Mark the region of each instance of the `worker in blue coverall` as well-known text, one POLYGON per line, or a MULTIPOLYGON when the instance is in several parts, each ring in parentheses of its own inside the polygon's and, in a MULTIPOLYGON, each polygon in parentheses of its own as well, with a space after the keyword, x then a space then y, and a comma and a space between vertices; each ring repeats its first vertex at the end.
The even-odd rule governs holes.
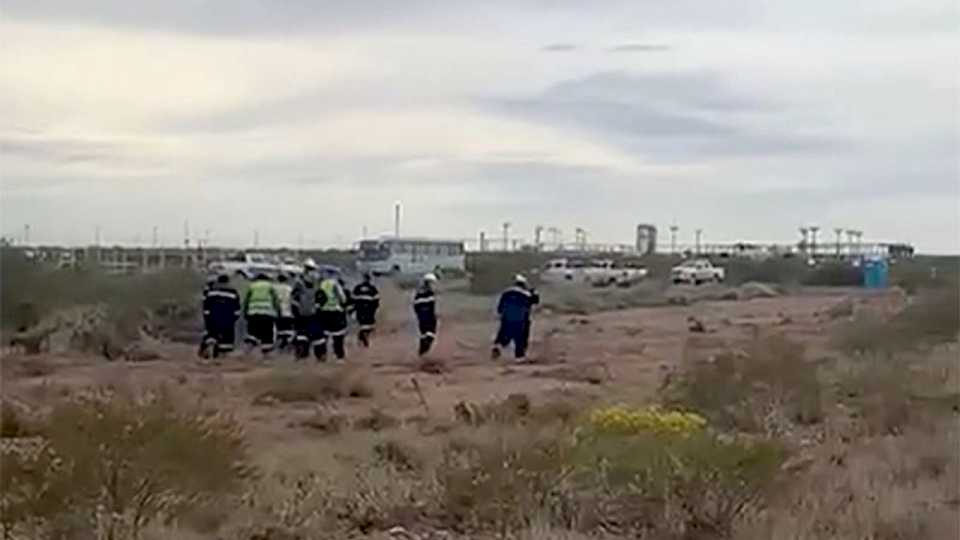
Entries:
POLYGON ((526 351, 528 345, 531 326, 531 318, 533 307, 538 304, 540 299, 535 289, 529 287, 527 279, 522 275, 517 274, 513 285, 501 294, 497 308, 500 324, 494 343, 491 355, 495 360, 501 356, 501 349, 513 342, 516 361, 525 361, 526 351))

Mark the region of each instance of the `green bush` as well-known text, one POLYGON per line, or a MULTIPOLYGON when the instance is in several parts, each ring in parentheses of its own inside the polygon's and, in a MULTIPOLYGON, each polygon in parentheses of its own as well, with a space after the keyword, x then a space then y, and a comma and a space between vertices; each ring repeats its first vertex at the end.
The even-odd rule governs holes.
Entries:
POLYGON ((601 432, 589 432, 582 435, 575 448, 577 466, 575 480, 578 492, 593 495, 594 499, 581 507, 592 508, 591 520, 633 535, 657 534, 688 538, 730 538, 737 522, 747 514, 759 511, 775 482, 786 453, 778 443, 765 440, 722 439, 705 431, 686 435, 668 434, 640 434, 628 436, 601 432))
POLYGON ((109 275, 96 268, 59 269, 32 263, 26 260, 20 252, 9 249, 0 249, 0 302, 3 328, 27 328, 57 310, 78 306, 104 306, 108 314, 108 326, 120 336, 135 334, 146 323, 156 326, 155 330, 162 332, 166 323, 198 318, 202 276, 192 271, 183 269, 169 269, 161 272, 132 275, 109 275), (171 311, 172 306, 180 307, 171 311))
POLYGON ((487 295, 498 293, 513 283, 514 276, 520 272, 532 280, 532 285, 537 286, 536 276, 530 271, 542 267, 545 262, 556 256, 551 254, 531 252, 517 252, 513 253, 469 253, 466 262, 467 270, 471 277, 470 288, 470 293, 487 295))

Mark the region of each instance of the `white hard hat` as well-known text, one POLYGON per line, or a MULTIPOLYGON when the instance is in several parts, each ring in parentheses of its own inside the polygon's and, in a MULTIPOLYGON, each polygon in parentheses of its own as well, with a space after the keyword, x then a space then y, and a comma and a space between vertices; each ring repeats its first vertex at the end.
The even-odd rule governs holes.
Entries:
POLYGON ((318 268, 316 263, 312 258, 307 258, 303 265, 305 269, 314 269, 318 268))
POLYGON ((526 284, 527 282, 527 278, 522 274, 517 274, 514 279, 516 283, 522 284, 526 284))
POLYGON ((438 280, 437 276, 433 273, 428 273, 423 276, 423 281, 426 282, 435 282, 438 280))

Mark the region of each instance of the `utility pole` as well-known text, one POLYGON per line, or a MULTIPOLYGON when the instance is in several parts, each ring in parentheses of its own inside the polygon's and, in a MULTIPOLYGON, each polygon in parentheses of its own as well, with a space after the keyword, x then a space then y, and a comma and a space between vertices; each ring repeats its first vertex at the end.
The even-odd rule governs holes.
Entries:
POLYGON ((842 228, 833 228, 836 236, 836 258, 839 259, 841 258, 841 247, 842 243, 841 239, 844 229, 842 228))
POLYGON ((401 201, 396 201, 394 207, 394 234, 395 238, 400 238, 401 207, 401 201))
POLYGON ((671 235, 671 254, 676 254, 677 250, 677 234, 679 229, 677 225, 673 223, 669 228, 671 235))
POLYGON ((25 223, 24 228, 24 245, 27 246, 30 244, 30 225, 25 223))
POLYGON ((815 259, 817 256, 817 238, 820 227, 815 225, 809 227, 811 238, 811 245, 812 257, 815 259))
POLYGON ((503 232, 503 241, 504 251, 509 251, 509 230, 511 226, 511 222, 505 222, 502 224, 503 232))
POLYGON ((541 238, 544 227, 541 225, 536 225, 534 233, 534 246, 536 251, 542 251, 542 245, 541 238))
POLYGON ((703 231, 702 227, 695 230, 695 249, 698 256, 701 254, 701 242, 703 231))
POLYGON ((562 250, 561 239, 561 230, 556 227, 549 227, 548 232, 551 236, 552 240, 552 244, 555 246, 555 250, 560 251, 562 250))
POLYGON ((101 242, 101 229, 100 225, 95 225, 95 240, 94 244, 96 248, 96 257, 97 263, 99 266, 102 262, 102 251, 100 246, 101 242))
POLYGON ((480 231, 479 234, 479 251, 481 252, 485 252, 486 250, 486 235, 484 231, 480 231))
POLYGON ((800 244, 800 248, 803 253, 806 254, 808 250, 808 237, 809 229, 805 227, 799 227, 799 231, 802 237, 800 244))
POLYGON ((584 252, 588 251, 588 232, 584 229, 578 226, 575 230, 575 238, 574 242, 577 250, 584 252))
POLYGON ((859 254, 856 248, 855 238, 856 240, 857 230, 848 229, 846 232, 848 239, 848 253, 852 256, 856 257, 859 254))

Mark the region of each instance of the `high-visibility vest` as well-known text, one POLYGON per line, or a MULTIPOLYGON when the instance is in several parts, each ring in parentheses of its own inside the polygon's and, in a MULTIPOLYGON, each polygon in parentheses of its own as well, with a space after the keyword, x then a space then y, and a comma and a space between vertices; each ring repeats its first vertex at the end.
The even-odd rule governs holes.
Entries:
POLYGON ((277 283, 274 286, 280 310, 279 317, 293 317, 292 306, 292 286, 287 283, 277 283))
POLYGON ((343 311, 342 293, 342 289, 339 283, 336 279, 326 279, 321 283, 320 288, 324 295, 325 301, 323 305, 320 309, 323 311, 343 311))
POLYGON ((276 297, 273 284, 268 281, 255 281, 249 285, 248 293, 246 315, 264 315, 276 317, 277 315, 274 302, 276 297))

